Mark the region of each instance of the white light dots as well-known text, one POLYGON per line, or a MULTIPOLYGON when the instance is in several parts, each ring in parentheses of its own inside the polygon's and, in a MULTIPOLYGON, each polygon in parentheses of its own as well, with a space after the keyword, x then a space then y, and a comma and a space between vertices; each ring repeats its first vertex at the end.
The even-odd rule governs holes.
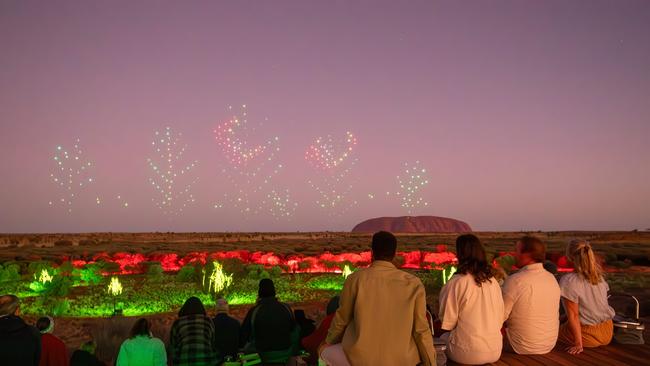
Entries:
MULTIPOLYGON (((195 201, 191 189, 198 179, 193 172, 199 161, 188 161, 184 156, 187 146, 181 144, 181 133, 174 133, 171 127, 166 127, 163 133, 156 131, 152 144, 154 156, 147 159, 150 172, 149 183, 157 194, 152 200, 155 206, 165 214, 178 215, 189 205, 195 201)), ((123 206, 128 208, 128 202, 124 202, 123 206)))
POLYGON ((422 168, 419 161, 409 166, 408 162, 404 164, 404 170, 401 175, 397 175, 397 182, 398 188, 396 194, 399 198, 401 206, 409 213, 418 208, 424 206, 428 206, 428 204, 421 195, 422 190, 429 182, 426 169, 422 168))
POLYGON ((355 156, 357 140, 354 134, 346 131, 345 137, 337 141, 329 135, 325 138, 319 137, 310 145, 305 153, 305 160, 316 170, 317 174, 307 182, 318 195, 315 201, 316 206, 326 210, 331 216, 342 215, 358 203, 350 199, 352 188, 349 177, 358 160, 355 156))
MULTIPOLYGON (((60 192, 60 197, 57 201, 64 205, 69 213, 73 210, 74 202, 81 191, 88 185, 95 182, 91 175, 91 170, 92 163, 86 160, 79 145, 80 140, 76 139, 70 151, 62 145, 56 145, 55 152, 53 158, 55 169, 50 175, 51 181, 56 185, 60 192)), ((54 205, 54 201, 49 201, 48 205, 54 205)))

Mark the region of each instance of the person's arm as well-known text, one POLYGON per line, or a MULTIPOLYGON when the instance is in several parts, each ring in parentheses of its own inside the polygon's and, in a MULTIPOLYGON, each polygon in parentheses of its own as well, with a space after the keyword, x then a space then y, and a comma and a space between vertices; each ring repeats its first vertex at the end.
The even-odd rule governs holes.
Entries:
POLYGON ((240 329, 240 344, 242 347, 246 345, 247 341, 248 342, 252 332, 252 323, 251 325, 252 319, 251 321, 252 314, 255 308, 255 306, 254 305, 248 312, 244 320, 240 329))
POLYGON ((116 362, 116 366, 128 366, 128 358, 126 354, 125 348, 125 344, 123 342, 119 349, 118 356, 116 362))
POLYGON ((439 297, 439 317, 441 321, 441 328, 444 330, 450 331, 455 328, 458 320, 459 305, 458 296, 458 281, 456 281, 452 278, 441 290, 439 297))
POLYGON ((156 366, 166 366, 167 364, 167 357, 164 343, 160 340, 156 338, 155 340, 157 345, 153 355, 153 364, 156 366))
POLYGON ((415 298, 413 332, 413 337, 419 352, 422 365, 427 366, 436 365, 436 355, 433 340, 433 338, 426 315, 426 296, 424 288, 422 284, 418 282, 415 298))
POLYGON ((512 311, 512 309, 521 294, 521 292, 517 287, 513 277, 507 278, 502 289, 502 292, 504 304, 504 322, 507 321, 512 311))
POLYGON ((350 322, 354 311, 354 307, 356 299, 356 277, 353 273, 345 282, 340 297, 340 305, 336 312, 333 320, 330 326, 325 342, 324 348, 332 344, 340 343, 346 328, 350 322))
POLYGON ((40 362, 41 355, 42 349, 41 337, 40 333, 35 327, 31 327, 31 330, 34 337, 35 345, 34 361, 33 365, 35 366, 39 366, 40 362))
POLYGON ((583 351, 583 347, 581 331, 581 326, 579 316, 579 304, 567 299, 563 297, 562 299, 564 303, 567 313, 569 328, 573 336, 574 342, 573 346, 567 348, 566 351, 571 354, 577 355, 583 351))

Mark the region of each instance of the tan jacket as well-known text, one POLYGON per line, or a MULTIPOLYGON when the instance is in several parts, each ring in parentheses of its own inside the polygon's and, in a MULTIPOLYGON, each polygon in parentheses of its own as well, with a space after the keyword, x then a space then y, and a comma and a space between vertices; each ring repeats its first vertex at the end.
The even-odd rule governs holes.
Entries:
POLYGON ((417 277, 397 269, 392 263, 385 261, 374 261, 369 268, 359 270, 349 276, 344 285, 340 300, 340 306, 330 326, 326 342, 332 344, 341 342, 346 355, 352 366, 413 365, 421 363, 428 366, 437 364, 432 335, 426 317, 426 300, 424 287, 417 277))

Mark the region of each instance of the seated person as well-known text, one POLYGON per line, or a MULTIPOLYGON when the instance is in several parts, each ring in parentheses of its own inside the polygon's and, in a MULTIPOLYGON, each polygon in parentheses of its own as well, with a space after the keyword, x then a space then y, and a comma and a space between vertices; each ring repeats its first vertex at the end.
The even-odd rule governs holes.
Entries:
POLYGON ((318 348, 324 341, 326 337, 333 318, 339 305, 339 296, 334 296, 328 303, 326 309, 326 316, 322 321, 317 329, 307 337, 301 339, 301 345, 310 355, 307 361, 309 365, 318 363, 318 348))
POLYGON ((159 339, 152 336, 149 323, 145 318, 141 318, 136 321, 131 330, 130 337, 123 342, 119 351, 116 366, 167 366, 167 357, 164 343, 159 339))
POLYGON ((560 288, 554 276, 544 268, 545 252, 545 245, 538 238, 531 236, 525 236, 517 242, 515 250, 516 265, 521 269, 506 279, 502 290, 505 309, 506 327, 506 346, 519 354, 545 354, 549 352, 555 347, 559 326, 559 316, 560 288))
POLYGON ((315 328, 315 321, 307 318, 303 309, 297 309, 294 311, 294 315, 297 325, 300 326, 300 338, 302 339, 307 336, 314 332, 315 328))
POLYGON ((254 351, 260 354, 263 363, 286 363, 297 350, 299 343, 299 331, 294 318, 292 309, 286 304, 282 303, 277 299, 274 284, 271 279, 263 279, 259 281, 258 298, 256 305, 248 311, 243 323, 241 331, 243 344, 247 344, 246 352, 254 351))
POLYGON ((229 315, 229 304, 225 299, 221 298, 216 301, 216 309, 217 313, 213 320, 215 331, 217 358, 222 361, 227 357, 236 358, 237 356, 240 345, 240 337, 241 325, 239 321, 229 315))
POLYGON ((486 258, 485 250, 477 237, 470 234, 459 236, 456 241, 456 246, 458 261, 457 272, 442 289, 439 297, 440 305, 440 316, 442 323, 442 329, 450 331, 441 336, 447 339, 447 357, 458 363, 469 364, 482 364, 496 362, 500 357, 503 345, 501 330, 503 323, 504 305, 500 286, 494 277, 493 270, 486 258))
POLYGON ((105 363, 101 362, 95 355, 96 343, 91 340, 82 344, 79 349, 73 352, 70 362, 70 366, 105 366, 105 363))
POLYGON ((572 240, 567 248, 567 257, 573 264, 574 272, 565 275, 561 278, 560 283, 562 302, 569 320, 560 326, 558 341, 568 345, 567 352, 574 354, 582 353, 584 347, 596 347, 609 344, 613 336, 613 319, 615 312, 608 304, 608 295, 609 287, 603 276, 602 269, 596 258, 591 245, 586 240, 572 240))
POLYGON ((37 319, 36 327, 41 334, 41 353, 39 366, 67 366, 68 364, 67 347, 61 339, 53 335, 52 333, 54 329, 54 321, 50 316, 37 319))

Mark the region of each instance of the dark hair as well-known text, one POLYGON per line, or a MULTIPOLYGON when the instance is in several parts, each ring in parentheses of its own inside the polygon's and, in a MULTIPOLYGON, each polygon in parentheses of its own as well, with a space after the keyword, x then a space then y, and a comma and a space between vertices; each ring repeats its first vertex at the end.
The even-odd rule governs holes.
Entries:
POLYGON ((258 297, 261 298, 275 297, 276 296, 276 292, 273 281, 270 279, 266 278, 261 280, 260 280, 259 284, 258 293, 258 297))
POLYGON ((296 320, 297 321, 301 321, 306 320, 306 315, 304 310, 302 309, 295 309, 294 312, 294 317, 296 320))
POLYGON ((374 260, 381 260, 392 261, 395 257, 397 245, 397 240, 395 236, 391 233, 386 231, 379 231, 373 235, 371 245, 372 253, 374 260))
POLYGON ((136 321, 131 329, 130 334, 130 338, 135 338, 135 337, 143 335, 150 336, 150 325, 146 318, 141 318, 136 321))
POLYGON ((531 255, 531 258, 536 262, 540 263, 544 262, 545 258, 546 247, 544 243, 538 238, 533 236, 523 236, 519 241, 521 244, 521 253, 524 254, 526 253, 531 255))
POLYGON ((36 323, 36 328, 40 331, 42 332, 48 329, 50 325, 50 319, 47 317, 42 317, 38 319, 36 323))
POLYGON ((332 297, 328 303, 326 309, 326 314, 328 315, 332 314, 336 312, 339 306, 340 298, 341 297, 337 295, 333 297, 332 297))
POLYGON ((456 248, 458 263, 457 272, 460 274, 472 274, 476 283, 480 288, 483 282, 487 282, 494 276, 493 269, 487 262, 485 250, 479 239, 475 235, 469 234, 459 236, 456 240, 456 248))
POLYGON ((188 298, 184 304, 181 308, 178 315, 181 317, 191 315, 206 315, 206 311, 200 299, 195 296, 188 298))

